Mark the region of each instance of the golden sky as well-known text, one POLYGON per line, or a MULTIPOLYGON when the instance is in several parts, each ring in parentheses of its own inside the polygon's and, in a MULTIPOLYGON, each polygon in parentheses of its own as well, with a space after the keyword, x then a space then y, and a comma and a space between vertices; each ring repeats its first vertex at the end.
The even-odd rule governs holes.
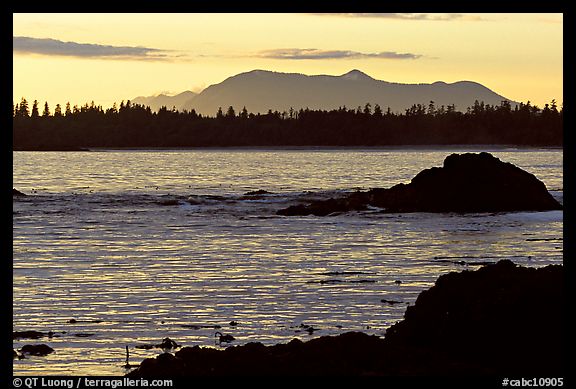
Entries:
POLYGON ((163 93, 174 94, 189 90, 197 91, 239 73, 257 69, 308 74, 340 75, 356 68, 377 79, 402 83, 453 82, 463 80, 475 81, 512 100, 533 103, 541 107, 551 99, 563 102, 563 15, 526 13, 506 14, 256 14, 88 14, 44 14, 13 14, 13 97, 16 104, 23 96, 29 100, 48 101, 51 107, 68 102, 80 105, 93 100, 107 108, 114 102, 163 93))

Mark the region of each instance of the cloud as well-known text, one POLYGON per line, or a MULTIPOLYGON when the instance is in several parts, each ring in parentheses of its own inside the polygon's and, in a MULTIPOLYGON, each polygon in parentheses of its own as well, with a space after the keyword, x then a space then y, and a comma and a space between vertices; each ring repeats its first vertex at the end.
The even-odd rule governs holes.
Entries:
POLYGON ((261 51, 255 56, 263 58, 298 60, 313 59, 311 60, 322 59, 346 59, 369 58, 394 59, 416 59, 421 57, 423 55, 408 53, 400 53, 387 51, 376 53, 364 53, 346 50, 330 50, 308 49, 288 48, 286 49, 274 49, 261 51))
POLYGON ((117 46, 71 42, 66 42, 54 39, 46 38, 36 38, 13 36, 13 52, 29 54, 34 54, 60 56, 68 56, 84 58, 130 59, 164 60, 168 58, 164 50, 144 47, 117 46))
POLYGON ((361 17, 374 18, 381 18, 405 20, 418 20, 441 21, 468 20, 473 21, 484 20, 480 17, 475 15, 467 15, 455 13, 317 13, 314 15, 329 16, 361 17))

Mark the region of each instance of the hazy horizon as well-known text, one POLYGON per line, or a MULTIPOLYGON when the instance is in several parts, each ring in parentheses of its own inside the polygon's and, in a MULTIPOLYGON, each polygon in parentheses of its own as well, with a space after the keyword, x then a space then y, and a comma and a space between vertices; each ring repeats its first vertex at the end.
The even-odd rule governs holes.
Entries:
MULTIPOLYGON (((127 97, 114 100, 111 104, 105 105, 97 102, 93 99, 89 99, 81 103, 74 103, 70 102, 72 107, 74 105, 80 106, 91 103, 93 100, 96 105, 102 105, 104 109, 110 108, 114 104, 118 105, 122 102, 130 101, 134 103, 146 106, 151 106, 152 110, 156 111, 163 105, 170 108, 174 105, 178 111, 195 107, 180 107, 181 104, 173 104, 172 98, 178 97, 181 103, 188 102, 194 97, 200 94, 210 87, 222 84, 231 79, 240 76, 245 76, 253 73, 260 72, 285 75, 299 75, 312 78, 321 77, 345 78, 349 74, 357 72, 362 73, 375 81, 380 81, 394 85, 408 85, 412 86, 419 85, 432 85, 438 83, 443 83, 448 85, 452 85, 465 82, 475 83, 483 86, 498 94, 498 92, 493 90, 489 86, 478 83, 474 80, 458 80, 451 82, 446 82, 442 80, 437 80, 432 82, 420 83, 396 82, 389 80, 377 79, 359 69, 352 69, 342 74, 338 74, 334 75, 322 73, 318 74, 308 74, 296 72, 284 72, 267 69, 253 69, 248 71, 230 75, 221 82, 209 85, 204 88, 195 90, 163 91, 149 95, 143 95, 127 97), (166 102, 159 105, 155 98, 159 98, 166 102)), ((38 100, 39 105, 43 105, 44 102, 32 97, 22 96, 16 100, 15 96, 14 104, 20 103, 21 98, 26 98, 30 105, 34 100, 38 100)), ((378 101, 373 101, 368 97, 365 101, 363 100, 357 104, 347 108, 353 108, 357 105, 363 105, 367 103, 374 104, 378 104, 378 101)), ((47 101, 50 105, 51 110, 57 104, 64 106, 66 102, 60 101, 47 101)), ((411 101, 411 104, 426 103, 431 99, 424 98, 411 101)), ((326 106, 320 107, 311 107, 314 109, 335 109, 337 106, 326 106)), ((275 108, 271 106, 264 110, 248 111, 252 113, 264 112, 270 109, 274 110, 275 108)), ((307 108, 306 104, 300 105, 292 105, 294 109, 307 108)), ((214 116, 217 110, 214 110, 203 114, 214 116)), ((458 110, 464 110, 471 104, 464 106, 458 106, 458 110)), ((235 108, 248 105, 244 102, 241 104, 236 104, 235 108)), ((228 107, 227 103, 222 103, 222 108, 228 107)), ((381 106, 385 108, 391 105, 385 103, 381 106)), ((517 101, 517 103, 524 103, 531 100, 517 101)), ((403 112, 403 110, 395 110, 394 112, 403 112)), ((550 101, 546 101, 542 106, 550 101)), ((501 96, 507 99, 507 96, 501 96)))
POLYGON ((92 101, 104 107, 139 96, 174 95, 188 90, 197 92, 237 74, 259 69, 285 73, 341 75, 355 68, 378 80, 409 84, 443 82, 450 83, 464 80, 477 82, 514 101, 528 101, 540 107, 554 99, 561 105, 563 101, 563 14, 225 14, 86 14, 13 14, 13 99, 16 104, 23 97, 43 103, 79 105, 92 101))

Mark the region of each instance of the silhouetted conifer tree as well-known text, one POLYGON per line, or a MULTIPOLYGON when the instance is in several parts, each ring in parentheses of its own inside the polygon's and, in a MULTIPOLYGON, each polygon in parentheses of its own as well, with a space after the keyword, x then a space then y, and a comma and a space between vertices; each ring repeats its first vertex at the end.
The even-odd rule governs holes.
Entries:
POLYGON ((50 116, 50 112, 48 102, 45 102, 43 111, 42 115, 43 117, 47 117, 50 116))
POLYGON ((31 114, 31 118, 35 118, 35 119, 39 117, 38 101, 36 100, 34 100, 32 107, 31 114))
POLYGON ((239 115, 239 117, 243 119, 247 119, 248 117, 248 112, 245 106, 244 106, 239 115))
POLYGON ((21 117, 29 117, 29 108, 27 100, 24 98, 22 98, 19 107, 18 112, 18 116, 21 117))
MULTIPOLYGON (((60 104, 56 104, 54 112, 54 117, 62 117, 62 112, 60 104)), ((69 102, 67 105, 67 109, 69 109, 69 102)))

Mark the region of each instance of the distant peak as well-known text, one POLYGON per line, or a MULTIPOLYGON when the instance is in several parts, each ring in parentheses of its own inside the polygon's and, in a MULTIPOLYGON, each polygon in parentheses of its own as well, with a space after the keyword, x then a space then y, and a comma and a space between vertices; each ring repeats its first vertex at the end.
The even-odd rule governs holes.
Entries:
POLYGON ((254 75, 258 76, 265 75, 270 75, 275 73, 277 73, 272 71, 259 69, 255 69, 247 72, 238 74, 238 76, 243 75, 254 75))
POLYGON ((343 75, 340 77, 347 79, 352 80, 356 80, 367 79, 372 80, 374 79, 361 71, 356 69, 354 69, 343 75))

